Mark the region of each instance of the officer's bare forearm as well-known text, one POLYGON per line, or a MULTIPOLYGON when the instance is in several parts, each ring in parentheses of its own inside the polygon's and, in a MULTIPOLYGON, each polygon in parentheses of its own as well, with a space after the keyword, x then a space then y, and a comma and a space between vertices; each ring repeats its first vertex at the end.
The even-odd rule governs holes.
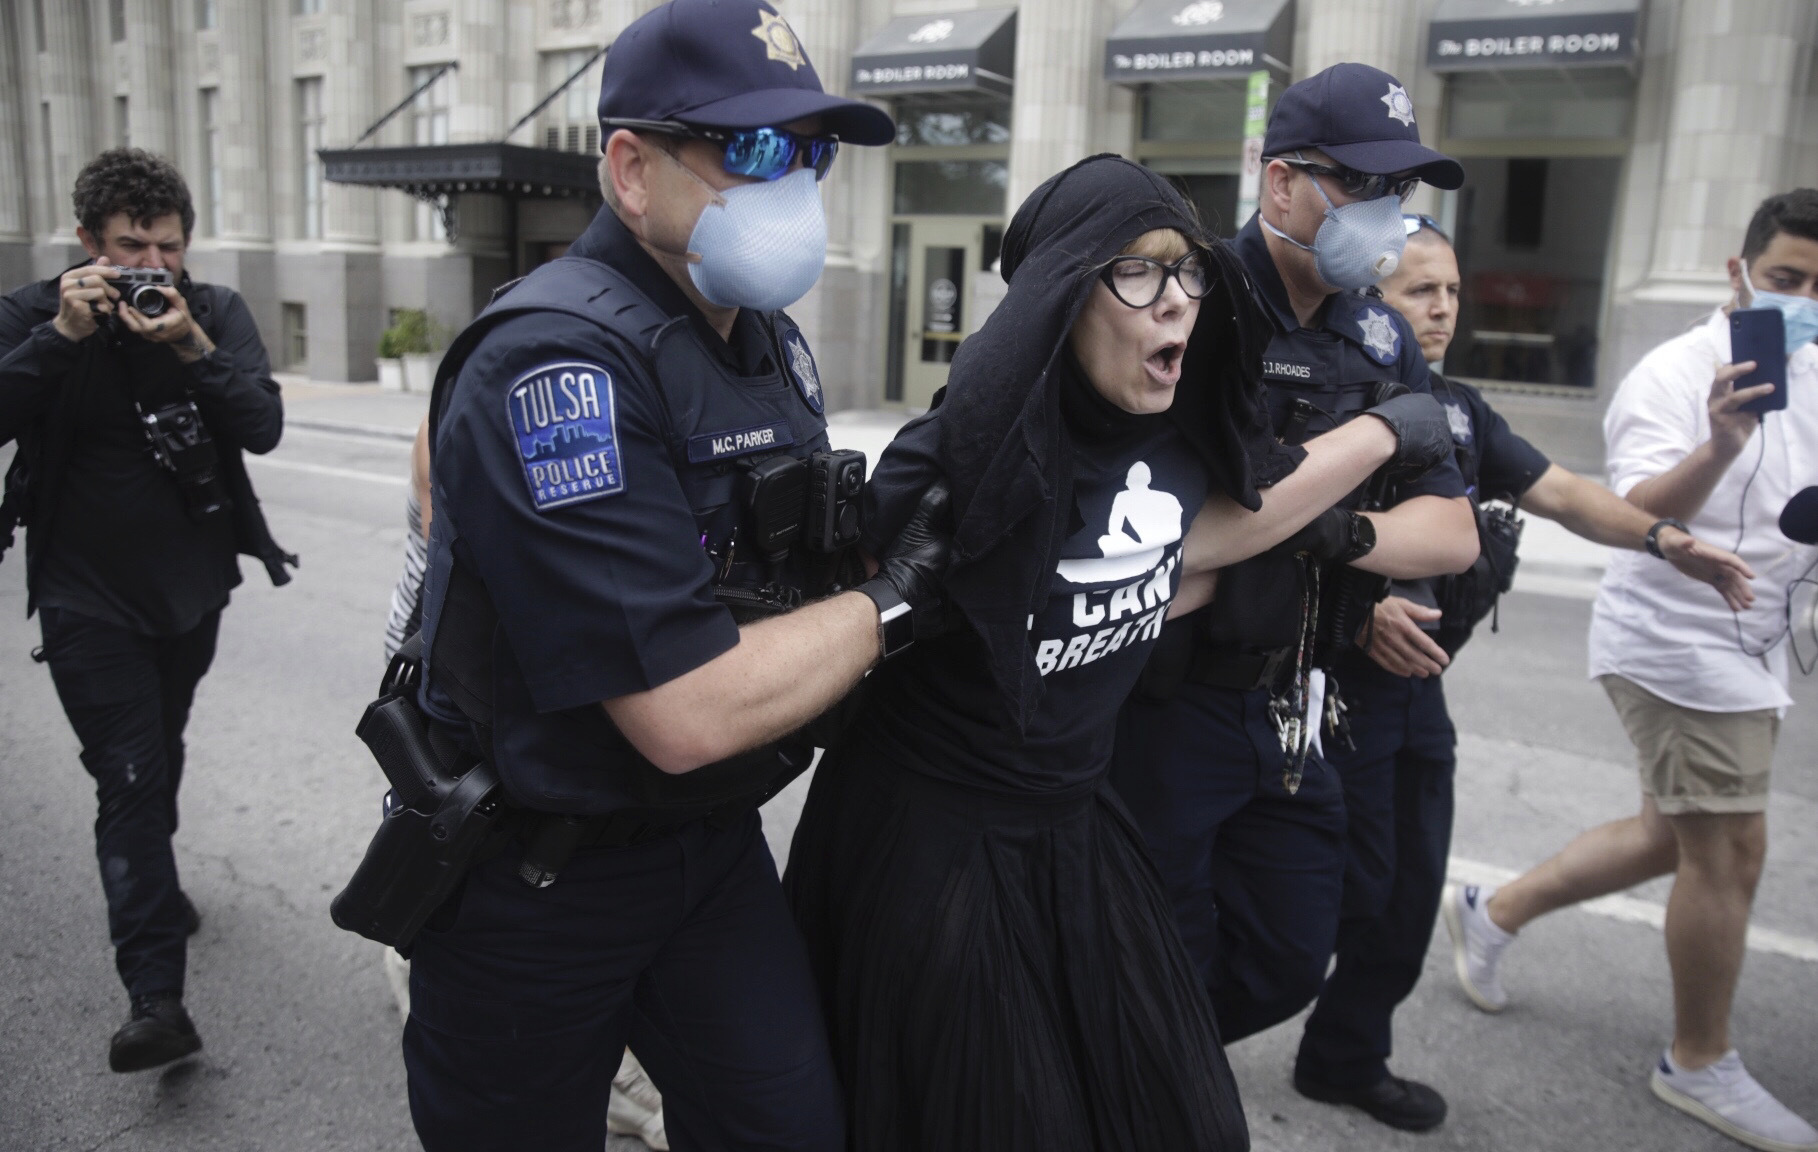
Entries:
POLYGON ((1185 570, 1188 574, 1221 568, 1254 556, 1283 541, 1355 489, 1392 458, 1396 449, 1395 435, 1382 420, 1358 419, 1308 442, 1306 458, 1292 474, 1262 493, 1262 508, 1254 514, 1221 494, 1208 499, 1192 525, 1185 547, 1185 570))
POLYGON ((1645 548, 1647 533, 1659 517, 1617 496, 1605 487, 1554 464, 1550 466, 1521 499, 1523 508, 1537 515, 1556 521, 1576 535, 1603 545, 1640 551, 1645 548))
POLYGON ((1689 521, 1698 515, 1716 486, 1736 460, 1736 456, 1718 447, 1714 441, 1699 443, 1684 459, 1666 472, 1639 482, 1627 494, 1627 501, 1641 509, 1655 520, 1669 517, 1689 521))
POLYGON ((1396 579, 1412 579, 1463 572, 1476 561, 1479 550, 1475 519, 1468 499, 1424 495, 1411 498, 1387 511, 1365 513, 1374 523, 1377 541, 1370 553, 1352 563, 1359 569, 1396 579))
POLYGON ((663 771, 678 775, 781 738, 820 715, 847 693, 879 658, 878 612, 873 601, 862 593, 847 592, 779 617, 742 626, 738 645, 705 664, 656 688, 606 701, 604 706, 611 719, 638 751, 663 771))

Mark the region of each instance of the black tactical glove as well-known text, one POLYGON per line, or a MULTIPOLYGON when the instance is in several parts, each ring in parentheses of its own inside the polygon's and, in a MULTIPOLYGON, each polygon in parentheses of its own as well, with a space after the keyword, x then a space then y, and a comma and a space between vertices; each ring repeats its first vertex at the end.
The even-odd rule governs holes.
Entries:
POLYGON ((1395 453, 1389 465, 1390 472, 1401 475, 1418 475, 1449 458, 1454 450, 1449 420, 1444 408, 1429 395, 1410 393, 1396 396, 1368 410, 1365 414, 1382 419, 1395 433, 1397 444, 1395 453))
POLYGON ((938 481, 924 492, 916 509, 897 537, 887 546, 880 557, 878 573, 856 587, 875 602, 880 612, 880 639, 885 659, 901 651, 916 639, 926 639, 941 632, 945 621, 939 588, 950 558, 952 531, 949 488, 938 481))
POLYGON ((1348 562, 1366 554, 1374 544, 1373 532, 1368 531, 1369 526, 1358 526, 1358 514, 1341 507, 1333 507, 1320 514, 1292 536, 1277 545, 1271 551, 1289 555, 1305 552, 1321 562, 1348 562))

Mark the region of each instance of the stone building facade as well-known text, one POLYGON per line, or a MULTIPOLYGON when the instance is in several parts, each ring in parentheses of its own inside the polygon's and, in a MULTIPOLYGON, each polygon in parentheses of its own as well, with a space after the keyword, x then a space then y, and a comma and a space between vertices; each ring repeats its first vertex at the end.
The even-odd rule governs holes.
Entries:
MULTIPOLYGON (((1723 268, 1755 203, 1772 191, 1818 183, 1818 5, 1802 0, 1028 0, 777 0, 829 88, 877 99, 900 117, 896 147, 845 150, 825 184, 832 242, 824 281, 792 310, 815 343, 832 407, 925 403, 956 346, 1003 292, 991 268, 1011 208, 1046 175, 1091 152, 1119 151, 1171 174, 1221 233, 1237 223, 1248 76, 1265 73, 1269 93, 1340 60, 1364 60, 1401 77, 1426 139, 1464 160, 1469 179, 1459 194, 1422 190, 1410 204, 1456 232, 1466 273, 1464 330, 1451 372, 1488 383, 1533 425, 1594 431, 1600 400, 1641 353, 1728 296, 1723 268)), ((401 190, 327 181, 317 150, 499 142, 596 154, 597 51, 651 0, 14 0, 0 8, 0 288, 54 273, 78 257, 68 197, 76 170, 98 150, 124 141, 172 156, 191 181, 200 216, 190 262, 197 276, 236 286, 249 300, 279 363, 322 380, 373 380, 377 337, 396 308, 425 308, 446 329, 465 321, 494 285, 550 257, 583 228, 598 199, 456 193, 451 238, 436 207, 401 190)))

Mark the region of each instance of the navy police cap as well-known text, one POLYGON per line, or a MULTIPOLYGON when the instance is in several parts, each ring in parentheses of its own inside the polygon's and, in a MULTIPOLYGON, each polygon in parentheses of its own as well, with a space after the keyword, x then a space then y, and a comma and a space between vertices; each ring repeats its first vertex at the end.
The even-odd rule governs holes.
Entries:
POLYGON ((1463 171, 1458 162, 1421 144, 1412 102, 1403 86, 1390 74, 1360 63, 1339 63, 1285 89, 1270 118, 1262 152, 1269 157, 1289 155, 1300 149, 1317 148, 1337 163, 1361 172, 1380 175, 1411 173, 1439 189, 1457 189, 1463 184, 1463 171))
POLYGON ((871 105, 827 94, 794 31, 770 5, 754 0, 671 0, 635 20, 620 33, 605 57, 598 111, 604 141, 615 121, 675 121, 702 128, 737 129, 780 126, 809 116, 821 116, 824 131, 854 145, 884 145, 894 140, 895 127, 890 115, 871 105))

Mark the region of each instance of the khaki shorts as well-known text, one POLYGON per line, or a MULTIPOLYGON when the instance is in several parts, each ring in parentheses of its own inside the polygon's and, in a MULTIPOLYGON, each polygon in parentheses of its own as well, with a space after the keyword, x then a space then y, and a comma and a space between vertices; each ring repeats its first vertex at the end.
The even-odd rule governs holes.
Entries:
POLYGON ((1763 812, 1767 808, 1771 765, 1780 724, 1776 709, 1735 712, 1706 712, 1669 703, 1619 675, 1607 674, 1599 677, 1638 753, 1642 793, 1654 798, 1661 814, 1763 812))

